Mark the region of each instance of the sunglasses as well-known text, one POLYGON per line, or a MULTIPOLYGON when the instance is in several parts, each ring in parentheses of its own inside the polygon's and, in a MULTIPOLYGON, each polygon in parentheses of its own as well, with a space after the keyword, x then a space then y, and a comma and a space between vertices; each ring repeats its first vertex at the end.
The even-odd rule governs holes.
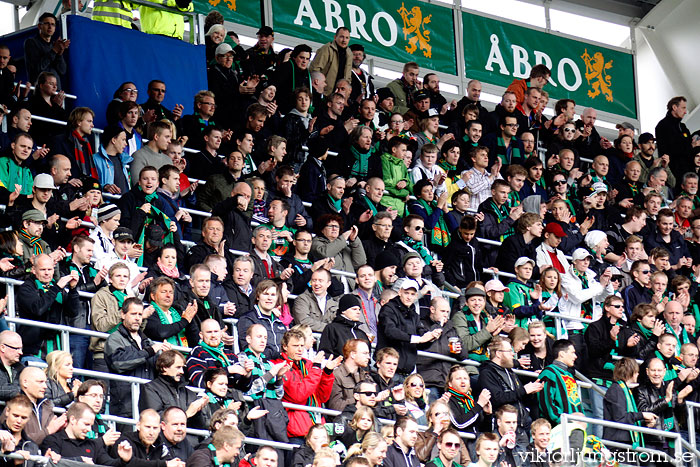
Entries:
POLYGON ((556 180, 558 181, 553 181, 553 184, 556 185, 566 185, 567 183, 567 181, 565 180, 556 180))
POLYGON ((563 131, 569 133, 573 133, 577 130, 570 128, 564 128, 563 131))
POLYGON ((375 396, 379 393, 376 391, 361 391, 356 394, 358 394, 368 396, 375 396))
POLYGON ((443 443, 446 448, 450 448, 452 449, 460 447, 460 443, 450 442, 447 442, 443 443))
POLYGON ((422 388, 425 386, 421 383, 411 383, 410 382, 409 387, 414 388, 422 388))
POLYGON ((427 230, 425 228, 420 226, 418 226, 414 227, 414 230, 417 231, 423 231, 427 230))
POLYGON ((613 304, 611 305, 610 306, 610 307, 618 309, 623 308, 623 305, 621 304, 613 304))
POLYGON ((652 272, 649 270, 643 270, 639 272, 642 274, 649 274, 652 272))

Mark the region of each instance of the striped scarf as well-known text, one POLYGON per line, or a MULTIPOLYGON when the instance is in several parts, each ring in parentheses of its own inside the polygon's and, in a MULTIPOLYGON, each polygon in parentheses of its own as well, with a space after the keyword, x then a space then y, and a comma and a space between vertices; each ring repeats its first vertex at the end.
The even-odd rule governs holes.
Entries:
MULTIPOLYGON (((63 350, 61 336, 58 332, 55 332, 52 337, 45 339, 46 349, 46 353, 44 354, 42 348, 35 356, 43 360, 50 352, 57 350, 63 350)), ((55 283, 54 279, 45 284, 36 279, 35 280, 35 284, 39 292, 44 293, 48 293, 51 288, 55 283)), ((63 295, 60 291, 55 298, 55 302, 61 304, 63 303, 63 295)))
POLYGON ((96 167, 92 160, 92 156, 94 152, 89 141, 82 136, 80 134, 77 130, 72 130, 71 137, 73 138, 74 148, 74 158, 78 165, 81 175, 83 175, 98 179, 99 177, 96 167), (87 159, 82 149, 86 145, 88 154, 87 159))
MULTIPOLYGON (((161 324, 172 324, 181 321, 181 315, 175 308, 171 307, 169 308, 170 316, 169 318, 164 311, 152 300, 151 304, 154 308, 160 320, 161 324)), ((184 347, 188 347, 188 344, 186 336, 185 327, 179 333, 167 338, 166 341, 172 345, 175 345, 184 347)))
MULTIPOLYGON (((151 204, 151 209, 141 230, 137 243, 142 245, 144 244, 146 231, 150 224, 154 224, 160 221, 164 224, 166 233, 163 239, 163 244, 174 243, 174 237, 173 232, 169 230, 170 228, 171 219, 158 208, 154 205, 153 201, 159 199, 157 191, 145 196, 145 201, 151 204)), ((137 260, 137 264, 139 267, 143 266, 144 255, 142 254, 137 260)), ((139 185, 139 191, 143 191, 139 185)))
POLYGON ((421 241, 417 241, 406 235, 402 239, 403 243, 404 243, 420 255, 426 265, 429 265, 433 258, 428 249, 427 250, 421 241))
POLYGON ((275 389, 270 389, 270 387, 274 387, 276 380, 275 376, 263 387, 256 386, 256 381, 263 381, 263 376, 271 370, 272 365, 263 353, 257 356, 249 347, 244 352, 247 357, 255 363, 251 373, 251 381, 253 381, 253 385, 247 394, 253 399, 256 400, 263 398, 270 399, 279 399, 278 395, 275 389))
MULTIPOLYGON (((491 206, 499 224, 509 217, 509 211, 508 206, 504 203, 500 208, 492 198, 491 202, 491 206)), ((514 227, 510 227, 504 234, 500 236, 500 241, 503 242, 507 238, 514 234, 514 227)), ((518 205, 519 203, 519 194, 518 196, 518 205)))
POLYGON ((19 233, 20 237, 24 239, 29 246, 33 249, 32 254, 37 255, 43 254, 45 252, 43 247, 41 243, 41 237, 38 237, 29 235, 26 229, 21 229, 19 233))
MULTIPOLYGON (((462 310, 465 315, 467 322, 468 329, 470 336, 478 333, 480 329, 474 316, 466 305, 462 310)), ((470 357, 481 361, 487 359, 487 346, 485 344, 469 352, 470 357)), ((482 311, 480 317, 482 328, 488 323, 488 313, 482 311)))
MULTIPOLYGON (((450 235, 443 213, 440 213, 438 220, 432 230, 430 238, 430 244, 441 247, 446 247, 450 241, 450 235)), ((426 210, 427 217, 431 215, 437 207, 437 203, 434 201, 430 204, 422 199, 418 199, 418 203, 426 210)))
POLYGON ((457 167, 449 163, 444 159, 442 159, 436 164, 444 170, 448 178, 453 182, 451 183, 455 183, 460 179, 460 175, 457 171, 457 167))
MULTIPOLYGON (((306 361, 303 358, 297 362, 292 362, 294 366, 298 368, 304 378, 308 376, 309 372, 306 361)), ((321 405, 318 400, 315 394, 311 394, 307 401, 306 405, 312 407, 320 407, 321 405)), ((320 414, 310 411, 306 413, 308 413, 311 419, 314 424, 320 423, 320 414)), ((287 356, 283 355, 287 359, 289 360, 287 356)))
POLYGON ((460 407, 464 410, 465 414, 469 412, 474 406, 474 401, 473 396, 469 393, 466 394, 459 391, 448 385, 447 391, 451 396, 452 398, 456 399, 460 407))

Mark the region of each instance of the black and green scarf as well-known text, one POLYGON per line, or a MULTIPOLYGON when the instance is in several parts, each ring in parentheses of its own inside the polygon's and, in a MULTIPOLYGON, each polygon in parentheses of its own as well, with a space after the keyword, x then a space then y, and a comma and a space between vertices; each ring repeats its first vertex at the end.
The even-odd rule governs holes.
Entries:
POLYGON ((207 344, 203 341, 198 344, 217 361, 218 361, 221 367, 225 369, 232 365, 231 361, 224 351, 224 343, 222 342, 216 347, 211 346, 207 344))
POLYGON ((404 243, 418 253, 425 263, 428 266, 433 259, 433 258, 429 251, 423 244, 421 241, 417 241, 413 239, 406 234, 402 239, 403 243, 404 243))
POLYGON ((248 358, 252 360, 255 364, 251 373, 251 381, 253 381, 253 386, 248 394, 252 399, 257 400, 262 398, 271 399, 279 399, 278 395, 275 389, 276 378, 274 377, 269 381, 265 387, 256 387, 255 381, 264 381, 264 375, 270 371, 272 367, 272 365, 263 353, 257 356, 249 347, 244 352, 248 358))
MULTIPOLYGON (((139 234, 137 244, 144 245, 146 231, 149 226, 158 222, 159 221, 164 224, 166 233, 163 239, 163 244, 174 243, 174 236, 172 231, 170 231, 170 226, 171 220, 168 216, 155 206, 154 201, 158 199, 158 192, 154 192, 145 196, 145 201, 151 204, 151 210, 147 215, 146 220, 139 234)), ((137 264, 139 267, 143 266, 144 255, 142 254, 137 260, 137 264)), ((138 188, 141 192, 142 190, 140 186, 138 188)))
MULTIPOLYGON (((479 327, 474 316, 466 305, 462 310, 466 318, 468 329, 470 335, 474 335, 486 326, 489 320, 488 313, 482 311, 479 317, 481 323, 481 327, 479 327)), ((474 360, 479 361, 484 361, 488 360, 487 345, 485 344, 469 352, 469 357, 474 360)))
MULTIPOLYGON (((491 202, 491 206, 499 224, 509 217, 509 207, 505 204, 499 207, 496 202, 492 198, 491 202)), ((514 230, 511 226, 504 234, 500 236, 500 241, 503 242, 507 238, 514 234, 514 230)))
MULTIPOLYGON (((628 413, 637 413, 638 411, 637 405, 631 391, 624 381, 617 381, 622 390, 625 397, 626 409, 628 413)), ((633 449, 637 449, 639 447, 644 447, 644 439, 641 433, 637 431, 630 430, 630 434, 632 441, 632 445, 633 449)), ((641 421, 636 421, 634 424, 641 427, 641 421)))
MULTIPOLYGON (((172 324, 181 321, 181 314, 174 308, 171 306, 169 310, 170 314, 170 319, 166 314, 153 300, 151 304, 154 308, 160 320, 161 324, 172 324)), ((179 333, 167 338, 166 341, 172 345, 188 347, 185 328, 183 328, 179 333)))
POLYGON ((369 160, 373 153, 373 148, 371 148, 365 153, 361 153, 354 145, 350 147, 354 161, 351 170, 351 177, 361 178, 365 178, 368 176, 369 164, 369 160))
MULTIPOLYGON (((430 244, 440 247, 448 247, 450 240, 450 235, 443 213, 440 213, 438 220, 432 230, 430 237, 430 244)), ((436 201, 432 201, 429 205, 424 199, 418 199, 418 203, 425 209, 427 216, 431 216, 436 208, 438 210, 436 201)))

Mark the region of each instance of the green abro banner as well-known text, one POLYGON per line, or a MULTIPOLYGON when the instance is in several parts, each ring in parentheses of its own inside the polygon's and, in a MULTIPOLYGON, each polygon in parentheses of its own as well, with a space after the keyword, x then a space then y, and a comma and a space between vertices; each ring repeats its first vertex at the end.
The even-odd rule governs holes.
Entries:
POLYGON ((570 39, 513 24, 463 12, 463 36, 465 52, 465 73, 468 78, 506 87, 516 78, 528 78, 532 66, 543 63, 553 71, 550 81, 545 87, 552 99, 571 98, 579 105, 637 119, 633 58, 631 54, 570 39))
POLYGON ((329 43, 338 27, 345 26, 350 30, 351 44, 358 43, 363 45, 367 54, 401 62, 416 61, 421 67, 454 75, 456 71, 453 13, 451 9, 415 0, 309 0, 273 0, 273 27, 276 32, 321 43, 329 43))
POLYGON ((259 0, 194 0, 193 3, 195 12, 206 15, 212 10, 216 10, 223 14, 225 20, 227 21, 254 27, 259 27, 261 23, 261 13, 259 0))

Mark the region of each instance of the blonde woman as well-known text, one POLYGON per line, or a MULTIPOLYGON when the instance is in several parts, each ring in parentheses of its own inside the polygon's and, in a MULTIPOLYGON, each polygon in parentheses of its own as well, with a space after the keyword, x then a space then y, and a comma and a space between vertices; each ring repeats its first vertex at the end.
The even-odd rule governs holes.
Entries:
POLYGON ((47 379, 47 387, 45 397, 53 403, 55 407, 67 407, 74 399, 80 386, 81 382, 73 379, 73 358, 69 352, 59 350, 51 352, 47 355, 46 360, 48 365, 46 369, 47 379))
MULTIPOLYGON (((371 432, 366 434, 362 442, 361 449, 361 455, 369 461, 371 467, 376 467, 381 466, 386 456, 388 445, 386 440, 379 433, 371 432)), ((350 453, 348 453, 348 457, 350 457, 350 453)))
POLYGON ((427 425, 426 411, 428 407, 428 393, 425 387, 425 382, 420 374, 415 373, 407 377, 404 382, 405 405, 408 410, 410 415, 416 420, 419 425, 427 425))
POLYGON ((364 406, 357 409, 352 419, 349 423, 340 439, 341 442, 348 448, 354 444, 363 442, 365 435, 375 429, 376 423, 375 415, 372 408, 364 406))

